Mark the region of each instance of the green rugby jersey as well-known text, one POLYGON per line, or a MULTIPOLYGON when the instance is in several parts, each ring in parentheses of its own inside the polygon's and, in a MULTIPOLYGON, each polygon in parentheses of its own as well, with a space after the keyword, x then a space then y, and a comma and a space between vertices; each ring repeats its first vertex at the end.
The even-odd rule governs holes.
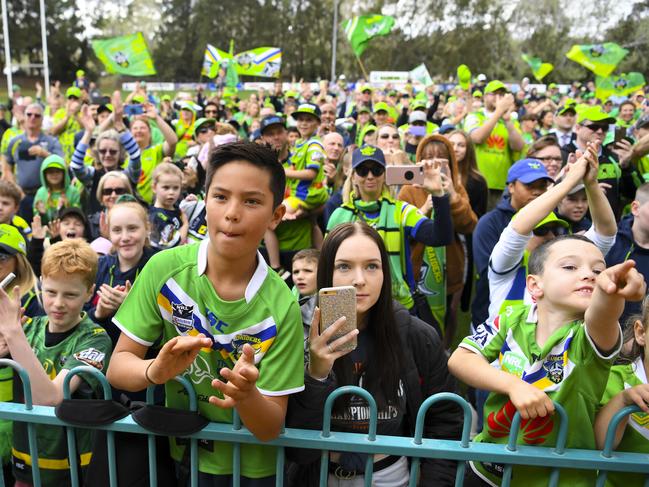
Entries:
MULTIPOLYGON (((515 375, 524 381, 544 391, 550 398, 563 406, 569 418, 569 425, 566 448, 595 449, 595 440, 593 428, 595 415, 601 397, 604 392, 612 363, 622 345, 621 338, 615 351, 606 357, 599 352, 589 336, 582 320, 574 321, 556 330, 542 347, 536 341, 536 305, 515 306, 507 313, 499 315, 492 324, 481 324, 474 334, 465 338, 460 346, 481 355, 496 368, 515 375)), ((479 442, 507 443, 511 425, 516 410, 507 395, 490 393, 484 407, 484 429, 474 440, 479 442)), ((556 415, 521 421, 518 444, 555 447, 560 418, 556 415)), ((550 470, 546 468, 523 466, 513 466, 512 486, 538 487, 547 486, 550 470)), ((593 487, 596 479, 595 471, 561 469, 560 484, 575 487, 593 487)), ((470 462, 473 470, 491 485, 501 485, 503 464, 470 462)))
MULTIPOLYGON (((605 392, 601 402, 602 407, 614 396, 624 390, 640 385, 649 383, 642 358, 640 356, 634 363, 612 367, 605 392)), ((630 416, 621 441, 615 451, 641 453, 649 454, 649 414, 642 412, 637 412, 630 416)), ((625 487, 643 484, 645 476, 638 474, 614 472, 608 472, 606 486, 625 487)))
POLYGON ((302 180, 289 178, 287 184, 290 195, 295 197, 305 202, 307 209, 312 209, 324 204, 328 198, 328 194, 324 183, 325 179, 324 168, 323 164, 326 160, 326 153, 319 137, 312 137, 307 140, 299 140, 290 156, 288 163, 295 170, 301 170, 310 169, 316 171, 317 175, 313 180, 302 180))
POLYGON ((153 204, 152 175, 153 171, 162 161, 164 157, 163 143, 150 146, 141 151, 141 172, 137 186, 137 190, 144 201, 149 204, 153 204))
MULTIPOLYGON (((82 319, 71 334, 54 346, 45 346, 45 335, 48 324, 47 316, 35 317, 22 328, 29 343, 51 381, 63 370, 69 370, 77 366, 90 365, 105 373, 111 353, 111 340, 104 329, 90 320, 84 312, 82 319)), ((45 425, 36 425, 39 463, 43 485, 69 484, 69 466, 67 443, 65 429, 61 427, 45 425)), ((28 440, 26 423, 14 422, 12 456, 14 474, 18 480, 31 483, 31 459, 28 440)), ((89 465, 92 449, 92 430, 76 429, 77 449, 81 468, 89 465)), ((88 398, 93 396, 92 391, 82 385, 74 393, 74 398, 88 398)), ((100 390, 99 395, 103 394, 97 381, 90 376, 83 376, 84 381, 91 385, 93 390, 100 390)), ((22 401, 22 386, 19 380, 14 380, 14 397, 22 401)))
MULTIPOLYGON (((223 380, 218 371, 224 367, 232 368, 246 342, 255 348, 255 361, 260 373, 256 386, 266 396, 281 396, 301 391, 304 387, 303 330, 299 305, 282 279, 270 270, 259 253, 257 267, 246 289, 244 298, 236 301, 224 301, 216 293, 206 273, 209 238, 200 243, 187 245, 163 251, 153 256, 142 271, 113 321, 129 338, 145 346, 151 346, 161 334, 165 342, 176 336, 204 334, 214 342, 211 348, 202 350, 184 375, 193 385, 198 396, 200 413, 213 422, 232 423, 232 410, 215 407, 208 402, 209 396, 221 394, 210 386, 213 379, 223 380)), ((257 444, 241 444, 241 474, 246 477, 257 478, 275 474, 275 448, 257 444)), ((211 474, 232 474, 232 444, 213 442, 213 448, 199 448, 199 470, 211 474)), ((172 381, 166 384, 166 399, 168 407, 188 409, 188 401, 182 385, 172 381)), ((184 447, 171 440, 171 451, 174 459, 180 461, 184 447)))

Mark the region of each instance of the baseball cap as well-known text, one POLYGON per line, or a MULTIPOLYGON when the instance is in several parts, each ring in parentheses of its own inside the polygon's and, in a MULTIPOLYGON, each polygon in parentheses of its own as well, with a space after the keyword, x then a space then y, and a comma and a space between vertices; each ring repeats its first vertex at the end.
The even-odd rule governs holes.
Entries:
POLYGON ((315 117, 319 120, 321 119, 321 113, 320 108, 316 105, 312 103, 303 103, 298 106, 297 109, 293 112, 291 116, 296 119, 299 113, 303 113, 311 115, 315 117))
POLYGON ((527 184, 531 183, 540 179, 547 179, 551 181, 554 181, 548 174, 546 169, 540 160, 531 158, 527 158, 518 161, 509 168, 507 176, 507 184, 518 180, 522 183, 527 184))
MULTIPOLYGON (((536 225, 535 225, 534 229, 537 229, 545 225, 550 224, 557 224, 566 228, 570 227, 569 223, 562 219, 558 218, 554 212, 551 212, 536 225)), ((520 210, 512 217, 512 221, 517 217, 520 211, 520 210)))
POLYGON ((162 101, 171 101, 171 96, 169 95, 162 95, 161 100, 162 101))
POLYGON ((114 110, 113 105, 109 103, 107 104, 102 104, 98 106, 97 111, 98 114, 103 112, 106 111, 110 112, 111 114, 114 110))
POLYGON ((363 163, 369 161, 373 161, 379 164, 384 167, 386 166, 385 158, 383 152, 380 148, 374 146, 368 145, 363 145, 362 147, 358 148, 353 152, 352 157, 352 169, 354 169, 363 163))
POLYGON ((427 122, 427 118, 425 113, 421 111, 413 111, 409 116, 408 123, 410 124, 416 122, 427 122))
POLYGON ((389 106, 384 102, 379 102, 374 105, 374 113, 376 113, 379 111, 384 111, 388 112, 389 110, 389 106))
POLYGON ((585 121, 597 122, 601 122, 609 124, 616 124, 616 119, 608 114, 609 113, 604 112, 601 106, 588 106, 577 110, 577 123, 581 124, 585 121))
POLYGON ((7 224, 0 224, 0 250, 8 254, 13 255, 20 253, 21 254, 26 255, 26 243, 24 238, 18 230, 17 228, 7 224))
POLYGON ((555 83, 551 83, 548 85, 548 89, 553 89, 557 88, 557 84, 555 83))
POLYGON ((58 219, 63 220, 66 216, 72 215, 80 219, 83 223, 85 227, 89 226, 84 212, 80 208, 76 207, 67 207, 60 210, 58 215, 58 219))
POLYGON ((254 142, 261 138, 261 131, 258 129, 251 133, 250 139, 253 143, 254 142))
POLYGON ((366 105, 362 105, 357 108, 357 112, 360 113, 371 113, 371 110, 369 106, 366 105))
POLYGON ((485 87, 484 92, 485 94, 492 93, 499 90, 503 90, 508 91, 507 88, 503 82, 499 80, 491 80, 485 87))
POLYGON ((478 90, 474 90, 472 94, 472 96, 477 98, 481 98, 483 95, 482 91, 478 90))
POLYGON ((69 88, 66 91, 66 98, 75 97, 78 99, 82 98, 81 97, 81 90, 77 87, 74 86, 69 88))
POLYGON ((85 76, 85 71, 82 69, 78 69, 76 72, 76 76, 79 77, 85 76))
POLYGON ((189 102, 183 102, 179 103, 179 108, 182 110, 186 110, 191 112, 195 114, 197 110, 195 109, 197 108, 193 103, 189 102))
POLYGON ((142 104, 146 101, 144 96, 140 95, 136 95, 131 98, 131 102, 135 104, 142 104))
POLYGON ((477 77, 477 81, 486 81, 487 79, 486 75, 482 73, 479 73, 477 77))
POLYGON ((298 97, 298 96, 297 92, 293 91, 287 91, 285 94, 285 98, 292 98, 297 99, 298 97))
POLYGON ((644 114, 637 120, 634 126, 635 129, 640 129, 649 126, 649 114, 644 114))
POLYGON ((367 84, 361 86, 360 91, 361 93, 365 91, 368 91, 373 92, 373 90, 372 86, 371 86, 367 84))
POLYGON ((285 128, 285 124, 283 118, 276 115, 271 115, 263 118, 260 123, 260 131, 263 135, 264 130, 269 127, 275 125, 280 125, 285 128))
POLYGON ((204 117, 196 120, 194 124, 194 134, 196 133, 201 126, 206 124, 210 124, 214 125, 217 121, 213 118, 204 118, 204 117))
POLYGON ((413 111, 422 110, 426 110, 426 102, 421 100, 415 100, 411 105, 411 107, 413 111))
POLYGON ((576 115, 576 103, 573 99, 567 98, 569 99, 566 99, 563 105, 559 106, 556 112, 556 115, 562 115, 566 113, 568 111, 573 111, 576 115))

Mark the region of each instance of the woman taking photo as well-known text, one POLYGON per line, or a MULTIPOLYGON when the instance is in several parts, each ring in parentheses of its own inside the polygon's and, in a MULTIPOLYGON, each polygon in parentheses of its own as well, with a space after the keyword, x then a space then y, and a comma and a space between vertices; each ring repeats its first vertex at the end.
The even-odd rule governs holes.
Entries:
MULTIPOLYGON (((318 288, 337 286, 353 286, 356 290, 356 329, 332 342, 332 337, 345 323, 345 318, 341 318, 323 332, 319 333, 319 309, 315 313, 308 334, 308 365, 305 372, 305 390, 290 396, 287 417, 287 426, 314 429, 322 428, 323 406, 328 395, 336 388, 345 385, 361 386, 373 395, 378 405, 377 433, 381 435, 402 436, 414 434, 417 411, 425 398, 439 392, 453 392, 456 384, 446 368, 447 356, 439 337, 431 327, 411 315, 392 299, 389 258, 383 241, 377 231, 360 222, 341 224, 331 232, 324 242, 318 267, 318 288), (356 338, 357 348, 350 352, 338 349, 356 338)), ((332 411, 332 430, 362 433, 368 432, 368 406, 360 397, 346 395, 337 400, 332 411)), ((461 415, 457 406, 447 402, 437 404, 428 410, 423 433, 427 438, 459 439, 461 432, 461 415)), ((362 486, 366 454, 331 452, 329 486, 362 486)), ((379 487, 407 486, 409 474, 407 458, 376 454, 374 458, 374 470, 372 485, 379 487)), ((289 485, 317 485, 320 452, 313 450, 289 450, 289 459, 295 462, 289 469, 289 485)), ((455 462, 441 460, 422 460, 419 485, 454 485, 455 462)))
POLYGON ((428 306, 426 302, 416 304, 413 295, 416 291, 416 285, 410 257, 410 247, 411 239, 431 247, 446 246, 454 240, 449 205, 449 198, 443 187, 440 164, 429 161, 423 161, 423 189, 431 195, 431 204, 435 208, 434 219, 430 219, 421 214, 415 206, 392 198, 389 190, 385 183, 385 173, 386 163, 383 151, 375 146, 363 146, 352 153, 352 173, 343 187, 343 204, 333 212, 327 224, 327 231, 331 231, 339 224, 361 220, 376 229, 386 244, 390 257, 389 263, 391 272, 393 297, 419 317, 428 306))

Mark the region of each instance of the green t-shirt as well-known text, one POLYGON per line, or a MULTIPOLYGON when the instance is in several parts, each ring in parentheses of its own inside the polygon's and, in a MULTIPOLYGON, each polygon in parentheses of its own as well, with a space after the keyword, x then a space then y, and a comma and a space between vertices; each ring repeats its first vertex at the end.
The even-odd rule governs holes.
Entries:
POLYGON ((275 229, 276 236, 279 242, 280 251, 290 252, 291 251, 297 251, 305 249, 312 248, 312 225, 311 220, 307 218, 282 221, 275 229))
MULTIPOLYGON (((649 383, 641 356, 640 356, 633 364, 612 366, 605 392, 601 402, 602 408, 613 397, 623 390, 640 385, 649 383)), ((621 441, 616 450, 624 452, 649 453, 649 414, 642 412, 637 412, 630 416, 621 441)), ((643 484, 645 478, 642 474, 608 472, 606 487, 628 487, 643 484)))
POLYGON ((23 133, 21 129, 11 126, 4 132, 0 141, 0 154, 7 156, 6 155, 9 146, 9 142, 15 137, 23 133))
MULTIPOLYGON (((244 344, 249 342, 255 350, 255 361, 260 373, 256 386, 266 396, 281 396, 302 391, 304 378, 303 333, 300 309, 284 281, 267 266, 262 257, 258 254, 258 266, 246 289, 245 297, 236 301, 224 301, 217 295, 211 282, 205 273, 207 266, 207 254, 210 241, 206 239, 200 243, 173 248, 154 255, 141 272, 133 288, 112 321, 129 337, 144 346, 150 346, 162 335, 164 343, 176 336, 204 334, 214 342, 211 348, 202 350, 184 375, 194 385, 199 401, 199 412, 213 422, 232 423, 232 410, 209 405, 208 396, 220 394, 210 386, 213 379, 225 380, 218 374, 222 367, 232 368, 244 344)), ((246 477, 259 478, 275 474, 275 448, 258 444, 241 444, 241 474, 246 477)), ((212 449, 201 448, 199 452, 199 470, 211 474, 232 474, 232 444, 214 441, 212 449)), ((172 381, 165 385, 167 406, 188 410, 188 401, 182 385, 172 381)), ((183 449, 171 438, 171 453, 174 460, 181 461, 183 449)))
POLYGON ((302 180, 290 178, 287 179, 287 184, 290 196, 295 197, 304 202, 306 209, 313 209, 326 203, 329 195, 326 190, 324 168, 323 164, 326 160, 326 153, 319 137, 312 137, 307 140, 299 140, 289 158, 288 165, 294 169, 299 171, 309 169, 316 171, 317 175, 313 180, 302 180))
POLYGON ((153 202, 152 180, 151 179, 152 173, 156 166, 161 163, 164 157, 163 144, 162 143, 148 147, 141 152, 141 172, 138 183, 137 188, 138 191, 143 200, 150 204, 154 203, 153 202))
MULTIPOLYGON (((24 326, 24 333, 36 356, 52 381, 63 370, 69 370, 78 366, 92 366, 102 371, 106 371, 111 352, 111 340, 104 329, 90 320, 84 312, 82 319, 71 334, 57 344, 49 347, 45 345, 46 328, 48 324, 47 316, 35 317, 24 326)), ((65 428, 46 425, 36 425, 39 463, 43 485, 64 485, 69 482, 69 466, 65 428)), ((31 483, 31 463, 26 423, 14 422, 13 434, 14 442, 12 451, 14 468, 14 474, 18 480, 31 483)), ((90 463, 92 448, 92 430, 76 429, 77 450, 82 468, 90 463)), ((74 398, 89 398, 94 395, 92 391, 99 389, 98 381, 84 374, 84 381, 75 392, 74 398)), ((14 398, 22 398, 22 387, 19 380, 14 380, 14 398)))
MULTIPOLYGON (((500 190, 504 189, 506 185, 507 173, 510 167, 515 161, 512 152, 509 147, 509 136, 507 128, 503 120, 499 119, 486 141, 481 144, 475 144, 477 162, 480 173, 485 177, 489 189, 495 189, 500 190)), ((470 113, 465 119, 464 128, 467 133, 470 133, 484 124, 490 116, 483 108, 482 110, 470 113)), ((517 122, 513 122, 518 130, 517 122)))
MULTIPOLYGON (((460 346, 481 355, 495 367, 514 375, 542 390, 554 401, 562 405, 570 419, 566 447, 581 449, 595 449, 595 439, 593 429, 595 414, 606 385, 613 360, 621 347, 621 339, 615 352, 606 357, 599 352, 588 335, 583 321, 577 320, 556 330, 542 347, 536 342, 536 305, 515 306, 509 314, 500 314, 492 324, 481 324, 474 334, 464 339, 460 346)), ((516 410, 506 395, 490 393, 484 407, 484 428, 474 441, 507 444, 511 423, 516 410)), ((518 444, 555 447, 560 419, 555 415, 521 422, 518 444)), ((550 470, 546 468, 525 466, 513 466, 512 485, 530 487, 547 486, 550 470)), ((593 487, 596 479, 595 471, 561 469, 560 484, 575 487, 593 487)), ((502 478, 502 464, 470 462, 474 471, 494 485, 499 485, 502 478)))
MULTIPOLYGON (((58 138, 62 148, 66 162, 70 161, 74 152, 74 135, 81 130, 81 126, 75 117, 70 117, 67 122, 63 131, 59 134, 58 138)), ((63 120, 66 116, 67 112, 65 108, 61 108, 53 115, 53 123, 56 124, 63 120)))

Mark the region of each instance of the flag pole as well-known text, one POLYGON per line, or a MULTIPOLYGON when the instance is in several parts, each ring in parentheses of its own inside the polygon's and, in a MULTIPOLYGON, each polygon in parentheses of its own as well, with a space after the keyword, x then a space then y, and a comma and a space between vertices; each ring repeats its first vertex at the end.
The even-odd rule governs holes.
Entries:
POLYGON ((357 55, 355 55, 356 58, 359 64, 366 81, 369 82, 369 77, 365 68, 359 56, 357 55))
POLYGON ((44 76, 45 88, 46 100, 49 96, 50 92, 50 78, 48 56, 47 38, 45 10, 45 5, 44 0, 40 0, 41 32, 42 41, 43 61, 43 72, 44 76))
POLYGON ((13 96, 13 87, 12 72, 9 35, 8 27, 7 12, 6 0, 0 0, 2 9, 3 38, 4 40, 5 62, 6 75, 7 79, 7 84, 8 96, 10 100, 13 96))
POLYGON ((337 36, 338 12, 338 0, 334 0, 334 13, 333 22, 332 45, 332 54, 331 77, 331 82, 334 83, 336 79, 336 60, 337 36))

